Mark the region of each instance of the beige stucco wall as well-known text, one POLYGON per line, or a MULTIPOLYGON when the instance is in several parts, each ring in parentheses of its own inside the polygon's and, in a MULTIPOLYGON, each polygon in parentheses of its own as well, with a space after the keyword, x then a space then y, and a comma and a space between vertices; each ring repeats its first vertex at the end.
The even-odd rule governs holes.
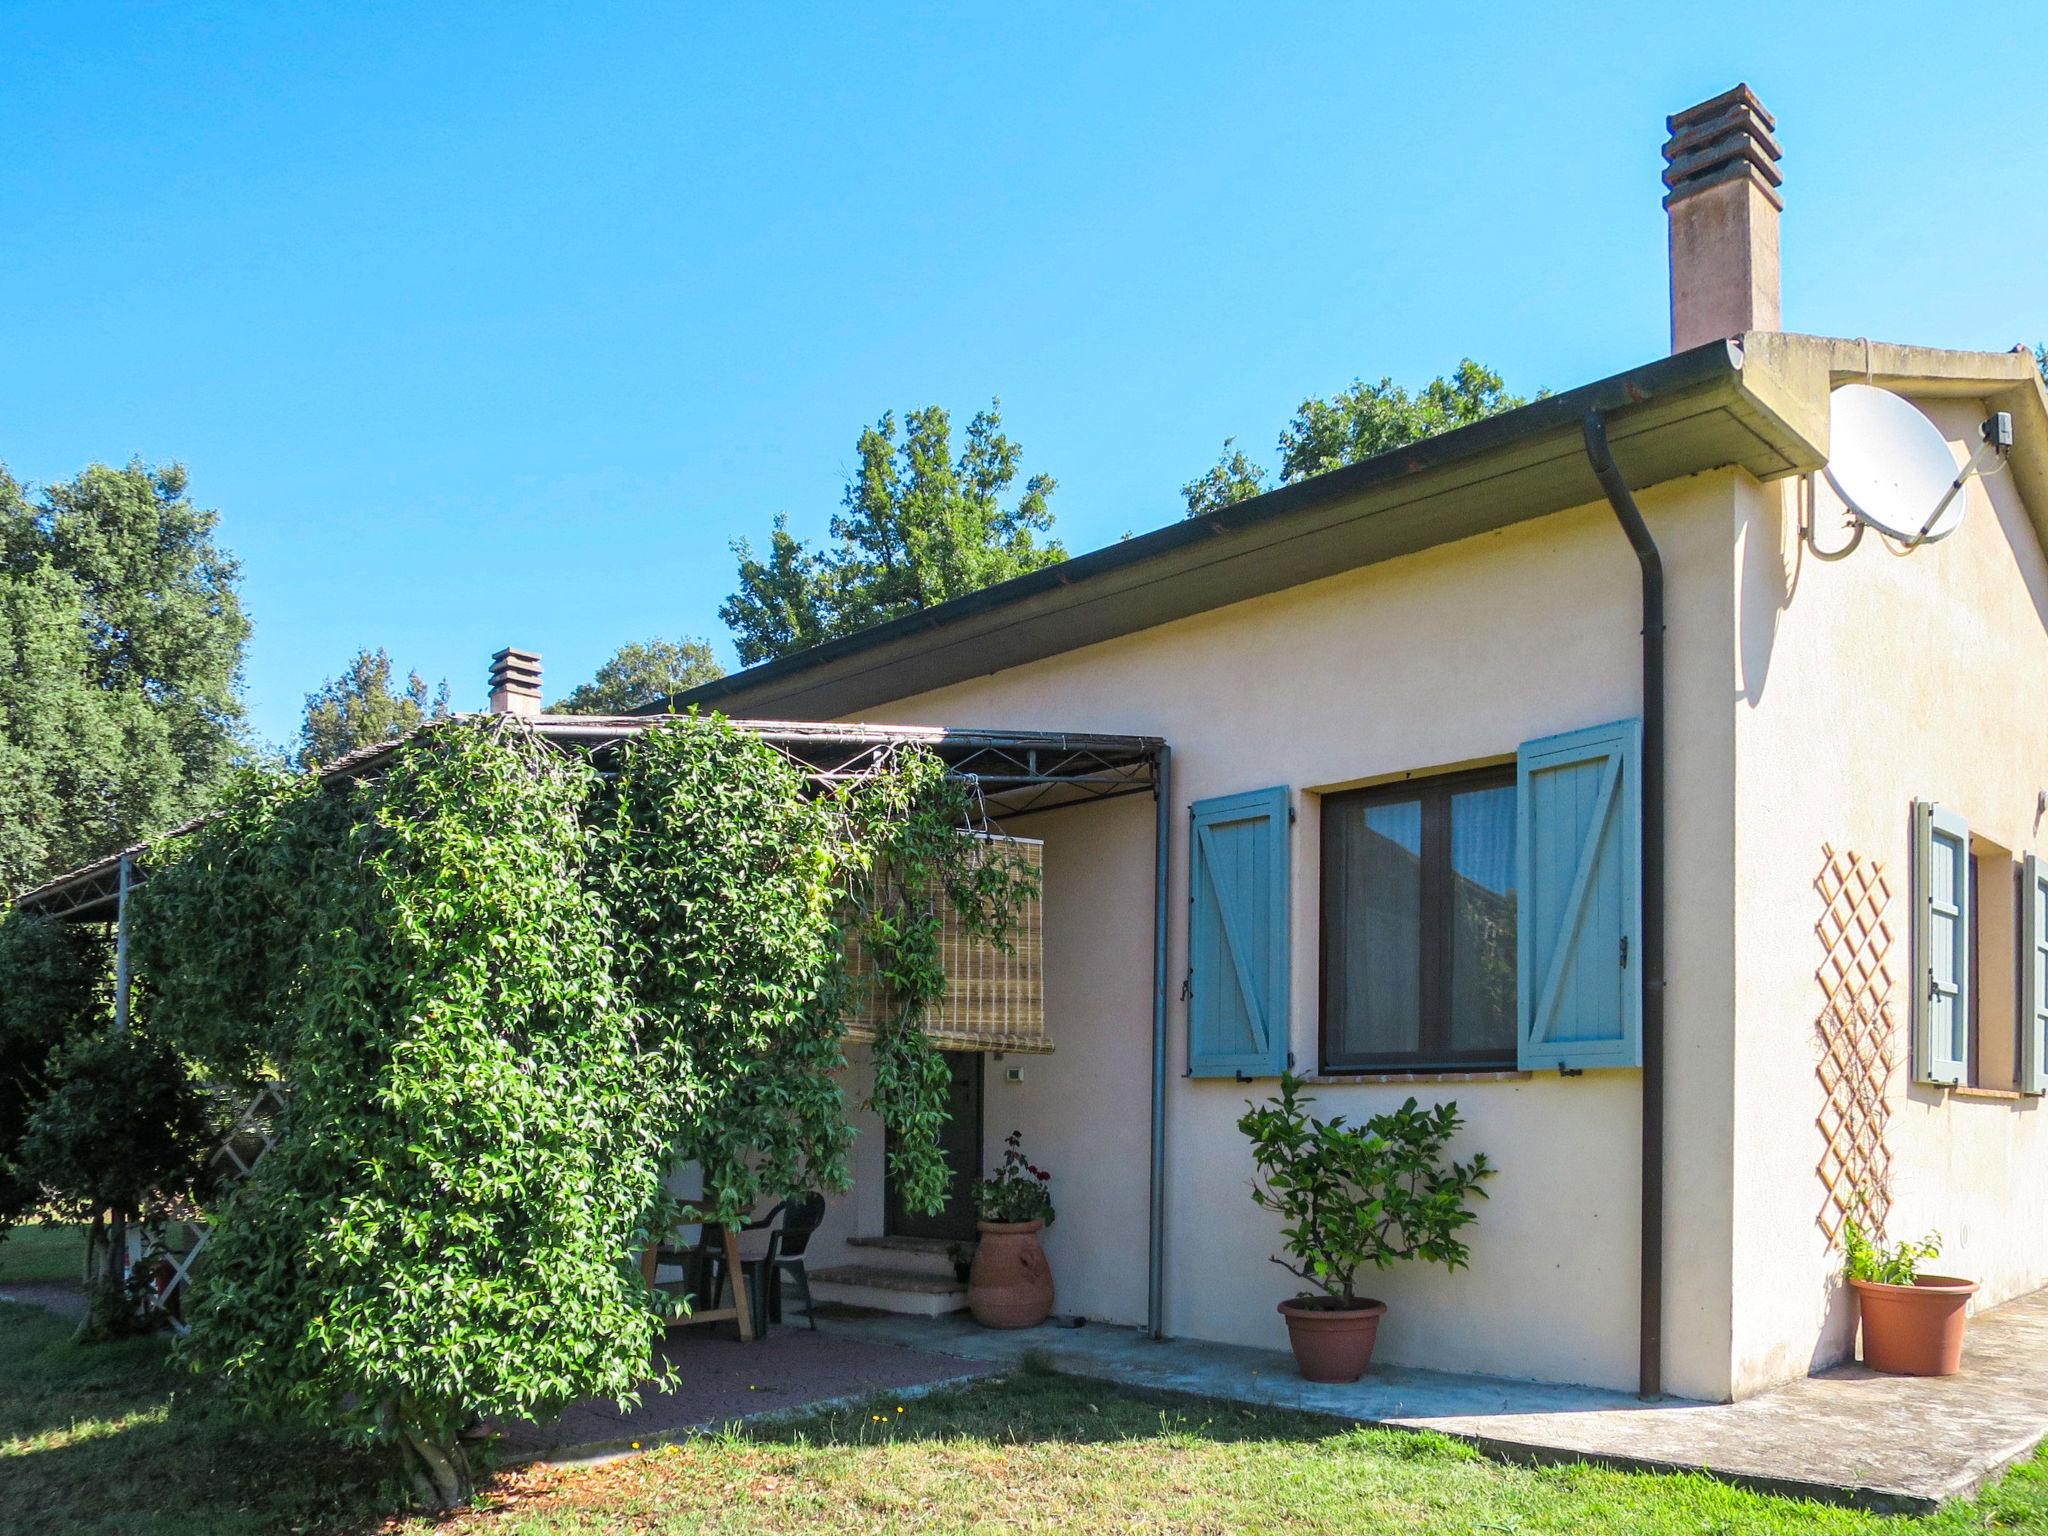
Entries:
MULTIPOLYGON (((1818 1227, 1821 1086, 1816 1075, 1820 900, 1814 888, 1824 842, 1880 860, 1891 875, 1896 1059, 1889 1140, 1894 1159, 1895 1238, 1940 1228, 1948 1250, 1936 1268, 1981 1279, 1984 1304, 2048 1283, 2048 1116, 2039 1100, 1982 1099, 1910 1084, 1910 806, 1915 797, 1940 800, 1963 812, 1976 832, 2015 852, 2048 852, 2039 799, 2048 782, 2048 567, 2009 474, 1971 485, 1962 528, 1946 541, 1900 556, 1872 534, 1850 559, 1827 565, 1801 553, 1796 527, 1798 486, 1738 485, 1735 552, 1740 641, 1736 682, 1737 846, 1735 1119, 1735 1391, 1744 1392, 1847 1355, 1852 1316, 1836 1278, 1838 1262, 1818 1227)), ((1986 411, 1970 402, 1920 402, 1964 453, 1986 411)))
MULTIPOLYGON (((1024 1130, 1028 1155, 1055 1174, 1057 1219, 1043 1240, 1055 1272, 1059 1311, 1135 1326, 1145 1321, 1149 1137, 1153 808, 1149 799, 1136 797, 1019 820, 1015 832, 1045 839, 1044 922, 1046 1009, 1060 1048, 1051 1054, 992 1057, 985 1065, 984 1164, 993 1166, 1011 1129, 1024 1130), (1005 1081, 1008 1067, 1020 1070, 1022 1082, 1005 1081)), ((844 1246, 847 1238, 883 1231, 883 1141, 877 1117, 856 1108, 851 1190, 831 1203, 815 1244, 814 1266, 875 1260, 875 1255, 844 1246)), ((864 1105, 873 1084, 868 1048, 855 1047, 842 1083, 851 1105, 864 1105)))
MULTIPOLYGON (((1316 1062, 1318 792, 1382 777, 1509 758, 1524 740, 1640 713, 1639 577, 1626 543, 1603 503, 1457 543, 863 712, 871 721, 1156 733, 1174 746, 1170 975, 1185 974, 1186 805, 1196 799, 1284 782, 1295 790, 1292 1040, 1299 1064, 1316 1062)), ((1392 1307, 1381 1333, 1383 1358, 1450 1369, 1632 1387, 1636 1377, 1639 1072, 1324 1086, 1320 1109, 1366 1116, 1409 1095, 1459 1101, 1468 1123, 1460 1153, 1483 1149, 1501 1170, 1473 1233, 1470 1271, 1408 1268, 1372 1282, 1392 1307)), ((1740 485, 1732 472, 1662 486, 1641 499, 1668 562, 1670 598, 1671 1070, 1666 1382, 1672 1391, 1717 1398, 1730 1391, 1731 1061, 1735 642, 1730 543, 1740 485)), ((989 1086, 991 1140, 1016 1124, 1060 1179, 1052 1258, 1061 1278, 1061 1307, 1133 1322, 1142 1316, 1151 937, 1149 802, 1036 816, 1018 828, 1048 840, 1048 1016, 1059 1054, 1027 1065, 1024 1087, 989 1086)), ((1249 1159, 1233 1124, 1252 1088, 1184 1078, 1186 1014, 1177 997, 1169 1019, 1166 1329, 1174 1334, 1281 1348, 1285 1336, 1273 1306, 1299 1287, 1272 1263, 1276 1224, 1248 1200, 1249 1159)), ((879 1196, 857 1194, 834 1222, 880 1222, 879 1196)), ((868 1134, 856 1171, 875 1161, 868 1134)))

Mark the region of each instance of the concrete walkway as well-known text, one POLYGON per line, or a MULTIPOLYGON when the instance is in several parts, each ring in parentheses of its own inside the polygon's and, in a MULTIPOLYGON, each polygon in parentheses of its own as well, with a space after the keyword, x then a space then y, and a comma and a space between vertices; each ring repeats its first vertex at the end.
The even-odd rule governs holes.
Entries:
POLYGON ((1062 1371, 1123 1384, 1323 1414, 1354 1422, 1430 1430, 1463 1439, 1509 1459, 1543 1462, 1588 1461, 1631 1469, 1701 1471, 1760 1490, 1894 1511, 1919 1512, 1970 1494, 2048 1437, 2048 1289, 1989 1310, 1971 1319, 1963 1373, 1948 1379, 1890 1377, 1849 1365, 1731 1405, 1672 1399, 1648 1405, 1619 1392, 1377 1366, 1357 1385, 1335 1386, 1304 1382, 1286 1353, 1184 1341, 1151 1342, 1136 1330, 1100 1325, 990 1333, 959 1316, 931 1319, 872 1314, 821 1321, 833 1333, 1012 1366, 1026 1351, 1041 1351, 1062 1371))

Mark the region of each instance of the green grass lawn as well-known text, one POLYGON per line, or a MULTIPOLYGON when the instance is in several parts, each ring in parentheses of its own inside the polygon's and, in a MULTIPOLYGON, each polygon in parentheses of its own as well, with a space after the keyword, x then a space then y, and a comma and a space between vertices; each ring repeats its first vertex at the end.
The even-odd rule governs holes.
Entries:
POLYGON ((90 1345, 72 1343, 72 1325, 40 1307, 0 1302, 0 1534, 61 1533, 65 1536, 264 1536, 297 1531, 339 1533, 378 1531, 390 1506, 381 1493, 382 1475, 368 1459, 336 1452, 326 1439, 234 1422, 210 1407, 197 1379, 171 1364, 163 1335, 90 1345))
POLYGON ((0 1284, 76 1284, 80 1281, 85 1251, 86 1227, 63 1224, 26 1223, 11 1230, 0 1242, 0 1284))
POLYGON ((1344 1427, 1324 1418, 1125 1391, 1060 1375, 1029 1374, 904 1400, 877 1399, 863 1407, 701 1440, 592 1469, 512 1472, 493 1485, 498 1504, 448 1523, 403 1525, 408 1536, 597 1536, 601 1533, 788 1533, 1025 1531, 1136 1536, 1140 1533, 1567 1533, 1571 1536, 1758 1533, 1947 1536, 1991 1530, 2048 1532, 2048 1456, 2034 1459, 1981 1499, 1920 1521, 1749 1494, 1701 1476, 1646 1476, 1579 1467, 1537 1470, 1501 1465, 1442 1437, 1344 1427))
POLYGON ((727 1433, 593 1468, 512 1470, 489 1484, 481 1507, 447 1521, 388 1521, 392 1490, 372 1460, 335 1451, 320 1439, 235 1422, 211 1408, 194 1381, 169 1367, 161 1338, 82 1348, 48 1313, 0 1304, 0 1530, 157 1536, 289 1532, 405 1536, 610 1536, 614 1533, 912 1533, 999 1530, 1138 1536, 1149 1532, 1566 1533, 1570 1536, 1784 1535, 1954 1536, 1996 1530, 2048 1533, 2048 1457, 2036 1457, 1983 1497, 1925 1520, 1883 1517, 1751 1494, 1696 1476, 1658 1477, 1576 1468, 1533 1470, 1496 1464, 1438 1437, 1345 1428, 1322 1418, 1133 1392, 1040 1372, 727 1433))

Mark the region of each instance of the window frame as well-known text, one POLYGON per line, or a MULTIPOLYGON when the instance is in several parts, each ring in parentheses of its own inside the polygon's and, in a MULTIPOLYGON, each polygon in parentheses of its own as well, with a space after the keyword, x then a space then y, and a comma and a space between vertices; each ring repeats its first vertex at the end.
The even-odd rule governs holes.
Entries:
POLYGON ((1504 1039, 1496 1049, 1457 1051, 1448 1049, 1454 946, 1451 941, 1453 884, 1450 878, 1451 801, 1456 794, 1484 789, 1518 790, 1517 763, 1512 759, 1498 764, 1439 773, 1416 774, 1396 781, 1322 795, 1317 903, 1318 980, 1318 1060, 1320 1073, 1330 1076, 1410 1076, 1518 1070, 1519 1022, 1511 1010, 1504 1039), (1350 807, 1419 801, 1422 821, 1418 935, 1418 1017, 1420 1044, 1415 1053, 1383 1053, 1365 1060, 1339 1058, 1334 1040, 1335 1010, 1332 997, 1331 878, 1342 862, 1335 856, 1339 818, 1331 813, 1350 807))
POLYGON ((1955 1087, 1997 1093, 2021 1092, 2025 1046, 2023 1031, 2024 978, 2022 968, 2025 958, 2023 860, 2012 852, 1972 829, 1968 854, 1969 900, 1967 935, 1970 981, 1964 1080, 1955 1087), (2000 905, 1998 922, 1986 925, 1987 899, 1999 899, 2001 870, 2011 870, 2009 906, 2000 905), (1990 1044, 2009 1045, 2010 1055, 2001 1060, 1985 1046, 1990 1044), (2010 964, 2011 975, 2002 980, 1996 979, 2002 958, 2010 964), (2009 955, 2001 957, 1999 937, 2010 937, 2009 955), (1997 1014, 1987 1019, 1986 1002, 1996 1005, 1997 1014), (2009 918, 2009 934, 1999 933, 2009 918))

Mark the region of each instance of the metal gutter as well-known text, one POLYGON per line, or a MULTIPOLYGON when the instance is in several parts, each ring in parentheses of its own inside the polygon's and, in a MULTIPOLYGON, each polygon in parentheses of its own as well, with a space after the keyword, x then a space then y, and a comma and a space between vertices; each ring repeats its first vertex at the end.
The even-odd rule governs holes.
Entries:
POLYGON ((1733 463, 1766 480, 1812 466, 1807 443, 1746 394, 1742 345, 1720 340, 1205 515, 1185 519, 1047 568, 730 675, 647 707, 647 714, 695 705, 753 714, 782 706, 813 718, 833 718, 997 669, 1595 499, 1580 447, 1579 423, 1589 409, 1613 416, 1615 436, 1632 442, 1631 463, 1657 480, 1733 463))
POLYGON ((1583 431, 1586 457, 1638 559, 1641 571, 1642 769, 1642 899, 1643 1073, 1642 1077, 1639 1308, 1639 1395, 1648 1400, 1662 1395, 1665 1155, 1665 777, 1664 588, 1661 555, 1611 451, 1604 414, 1596 410, 1584 416, 1583 431))

